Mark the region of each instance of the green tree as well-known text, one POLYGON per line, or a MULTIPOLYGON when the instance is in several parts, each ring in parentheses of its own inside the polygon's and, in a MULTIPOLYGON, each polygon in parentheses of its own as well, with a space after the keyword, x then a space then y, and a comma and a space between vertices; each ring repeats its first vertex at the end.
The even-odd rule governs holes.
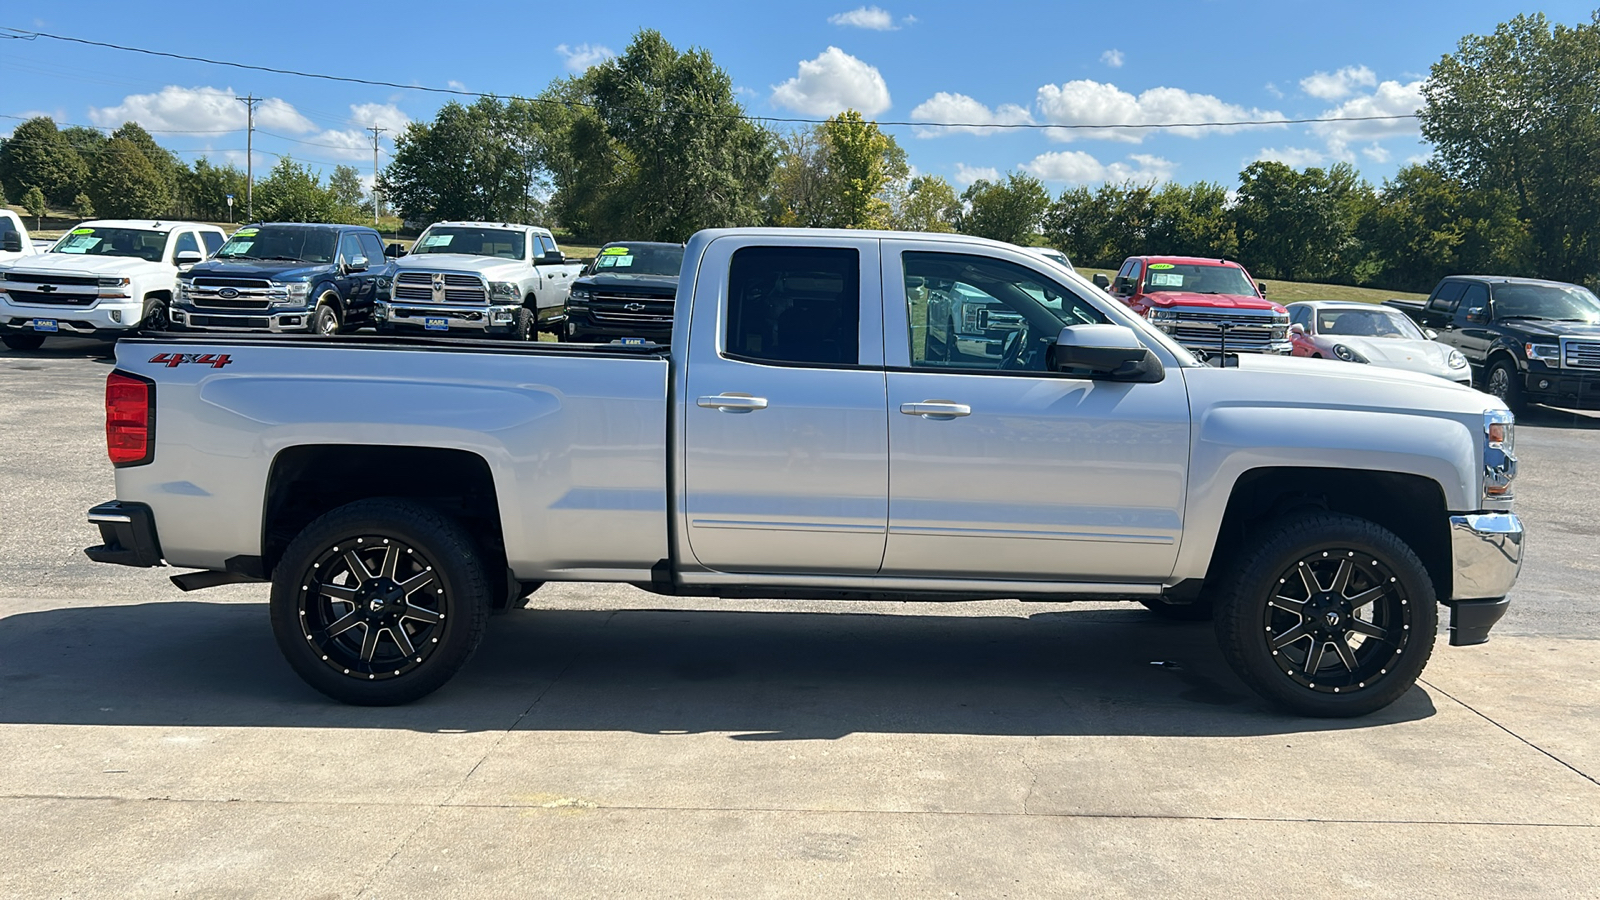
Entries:
POLYGON ((74 125, 61 129, 60 134, 69 146, 81 156, 87 166, 92 167, 95 158, 108 140, 107 135, 99 129, 86 126, 74 125))
POLYGON ((42 217, 47 214, 48 210, 47 202, 44 194, 38 186, 30 186, 24 194, 22 200, 22 204, 25 210, 36 219, 35 230, 41 229, 42 217))
POLYGON ((224 221, 231 215, 243 215, 246 192, 246 173, 232 165, 216 166, 203 157, 196 160, 191 170, 184 175, 181 191, 181 206, 186 216, 207 221, 224 221), (235 205, 231 214, 226 201, 228 194, 235 196, 235 205))
POLYGON ((137 148, 150 162, 152 167, 164 183, 170 207, 154 212, 155 216, 172 214, 171 202, 180 198, 182 183, 188 169, 175 154, 159 145, 143 127, 129 120, 110 134, 109 141, 123 140, 137 148))
POLYGON ((255 204, 261 220, 268 221, 299 222, 338 222, 339 208, 333 193, 321 186, 319 177, 307 167, 299 164, 286 156, 279 161, 267 178, 258 183, 255 188, 255 204))
POLYGON ((561 222, 573 230, 607 238, 624 235, 640 239, 682 240, 701 228, 757 224, 764 218, 763 199, 776 163, 775 143, 770 133, 743 118, 744 110, 733 98, 731 78, 700 48, 679 52, 655 30, 640 31, 624 53, 542 93, 539 117, 544 133, 539 156, 555 188, 553 205, 561 222))
POLYGON ((1078 265, 1114 269, 1128 256, 1165 250, 1150 244, 1150 234, 1156 223, 1155 188, 1147 183, 1126 182, 1122 184, 1106 183, 1092 190, 1087 185, 1068 189, 1048 208, 1044 217, 1043 232, 1048 243, 1064 251, 1078 265))
POLYGON ((954 224, 961 212, 961 204, 952 186, 944 178, 937 176, 918 176, 911 179, 906 189, 903 201, 896 213, 893 227, 902 230, 928 232, 950 232, 955 230, 954 224))
POLYGON ((412 122, 396 137, 394 158, 378 178, 379 186, 391 206, 406 220, 427 222, 450 219, 473 220, 518 220, 528 207, 528 197, 532 187, 529 147, 538 140, 529 130, 537 127, 524 99, 505 102, 487 96, 468 107, 452 101, 440 109, 432 123, 412 122))
POLYGON ((100 215, 113 218, 153 218, 166 215, 172 203, 168 182, 141 149, 128 139, 116 138, 109 140, 98 156, 86 193, 100 215))
POLYGON ((1497 27, 1493 34, 1462 37, 1455 52, 1435 63, 1423 88, 1422 133, 1435 147, 1440 171, 1474 190, 1499 191, 1514 203, 1518 217, 1527 222, 1531 241, 1530 270, 1545 277, 1576 281, 1600 275, 1600 79, 1595 61, 1600 58, 1600 15, 1598 11, 1589 23, 1576 26, 1552 25, 1543 14, 1521 15, 1497 27))
POLYGON ((829 225, 842 228, 882 228, 889 226, 893 208, 885 196, 892 186, 904 181, 909 172, 904 151, 892 137, 883 133, 875 123, 865 121, 858 111, 848 110, 829 119, 819 127, 821 142, 825 150, 826 185, 830 208, 829 225))
POLYGON ((80 193, 74 197, 73 206, 73 213, 81 220, 92 219, 95 215, 93 204, 89 196, 85 193, 80 193))
POLYGON ((1051 201, 1048 193, 1038 179, 1025 173, 1009 172, 1004 182, 991 182, 982 178, 971 185, 962 194, 964 209, 959 218, 958 230, 965 233, 1026 246, 1038 231, 1051 201))
POLYGON ((1147 248, 1163 248, 1160 252, 1201 257, 1236 258, 1239 253, 1238 239, 1229 207, 1228 189, 1221 184, 1201 182, 1186 186, 1169 181, 1149 196, 1150 216, 1145 238, 1147 248))
POLYGON ((371 214, 371 208, 360 173, 356 168, 346 165, 337 165, 329 178, 327 190, 331 193, 338 210, 339 220, 343 222, 352 223, 371 214))
POLYGON ((0 181, 8 195, 19 196, 30 186, 38 186, 50 202, 66 205, 82 187, 87 171, 83 160, 49 117, 35 117, 20 124, 0 148, 0 181))
POLYGON ((1372 187, 1360 179, 1350 165, 1341 162, 1327 169, 1311 167, 1301 172, 1276 161, 1257 161, 1242 171, 1237 205, 1234 210, 1240 255, 1257 275, 1294 280, 1355 282, 1359 279, 1367 255, 1356 230, 1362 214, 1377 203, 1372 187))
POLYGON ((1373 281, 1398 290, 1427 291, 1445 275, 1467 273, 1518 273, 1527 271, 1533 250, 1527 224, 1517 217, 1515 200, 1502 191, 1470 188, 1445 175, 1437 164, 1404 166, 1383 188, 1380 200, 1364 218, 1360 226, 1368 245, 1373 246, 1378 265, 1373 281))
POLYGON ((824 153, 818 127, 810 127, 775 135, 776 163, 770 182, 767 219, 770 224, 782 227, 820 227, 826 218, 824 153))

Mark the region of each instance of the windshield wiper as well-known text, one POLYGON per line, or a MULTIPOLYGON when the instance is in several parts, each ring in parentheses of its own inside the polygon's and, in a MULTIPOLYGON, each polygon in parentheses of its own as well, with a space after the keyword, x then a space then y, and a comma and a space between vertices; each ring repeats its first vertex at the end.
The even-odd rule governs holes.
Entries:
POLYGON ((269 256, 267 257, 252 257, 254 258, 273 261, 287 261, 298 262, 302 261, 300 257, 280 256, 269 256))

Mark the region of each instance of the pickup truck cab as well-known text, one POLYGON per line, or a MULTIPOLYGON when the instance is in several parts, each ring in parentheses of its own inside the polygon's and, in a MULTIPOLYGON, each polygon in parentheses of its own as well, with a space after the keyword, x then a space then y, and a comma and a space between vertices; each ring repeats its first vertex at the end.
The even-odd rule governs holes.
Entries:
POLYGON ((20 216, 11 210, 0 207, 0 269, 23 257, 35 255, 41 251, 37 248, 20 216))
POLYGON ((567 261, 548 229, 508 223, 466 222, 439 222, 423 231, 406 256, 400 258, 390 296, 378 302, 376 317, 379 332, 463 332, 484 335, 509 335, 522 340, 535 341, 539 331, 555 328, 563 321, 571 285, 582 269, 581 263, 567 261))
POLYGON ((604 245, 572 286, 564 330, 558 333, 562 340, 575 343, 644 340, 665 344, 670 339, 678 281, 684 252, 683 244, 651 242, 615 242, 604 245))
POLYGON ((1391 300, 1387 304, 1405 312, 1425 328, 1438 333, 1436 340, 1459 351, 1467 360, 1480 385, 1519 412, 1530 403, 1546 403, 1567 408, 1600 409, 1600 299, 1583 286, 1546 280, 1489 276, 1451 276, 1441 280, 1425 303, 1391 300))
POLYGON ((1382 708, 1412 686, 1432 650, 1440 602, 1450 607, 1452 644, 1484 642, 1520 569, 1523 527, 1512 511, 1513 420, 1498 399, 1430 376, 1259 355, 1209 367, 1080 277, 1008 245, 967 236, 860 231, 734 229, 699 232, 686 246, 671 345, 478 343, 379 338, 150 337, 123 342, 107 386, 108 441, 118 498, 89 511, 103 542, 86 552, 100 562, 200 569, 173 579, 184 590, 232 581, 271 580, 273 629, 289 664, 316 689, 353 704, 403 703, 440 687, 471 655, 491 608, 512 606, 545 581, 611 581, 666 595, 830 599, 1125 598, 1171 616, 1215 616, 1216 635, 1236 672, 1263 696, 1299 714, 1349 717, 1382 708), (933 295, 987 295, 1020 320, 997 351, 946 353, 926 340, 933 295))
POLYGON ((239 228, 210 260, 198 264, 179 277, 179 293, 170 314, 175 328, 203 331, 315 332, 323 335, 351 329, 371 320, 376 299, 389 291, 395 266, 386 256, 378 231, 362 226, 290 223, 258 223, 239 228))
POLYGON ((1240 264, 1226 260, 1169 256, 1128 257, 1112 281, 1096 274, 1095 282, 1153 325, 1202 357, 1229 352, 1277 354, 1290 354, 1293 346, 1288 335, 1289 319, 1286 308, 1265 298, 1264 286, 1257 284, 1240 264))
POLYGON ((148 220, 102 220, 83 222, 58 240, 47 253, 24 257, 0 270, 0 337, 10 349, 36 350, 49 335, 62 334, 115 338, 140 329, 161 330, 167 327, 169 306, 177 295, 179 275, 222 246, 226 234, 216 226, 197 223, 148 220))

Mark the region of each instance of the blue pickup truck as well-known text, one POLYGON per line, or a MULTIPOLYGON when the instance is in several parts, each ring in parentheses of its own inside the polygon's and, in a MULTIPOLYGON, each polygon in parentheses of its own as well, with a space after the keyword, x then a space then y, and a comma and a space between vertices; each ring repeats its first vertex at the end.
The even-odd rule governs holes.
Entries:
POLYGON ((371 320, 375 299, 387 296, 394 277, 394 264, 387 256, 378 232, 368 227, 329 224, 267 223, 240 227, 210 259, 195 265, 180 277, 178 297, 171 310, 172 325, 179 330, 336 333, 353 330, 371 320))

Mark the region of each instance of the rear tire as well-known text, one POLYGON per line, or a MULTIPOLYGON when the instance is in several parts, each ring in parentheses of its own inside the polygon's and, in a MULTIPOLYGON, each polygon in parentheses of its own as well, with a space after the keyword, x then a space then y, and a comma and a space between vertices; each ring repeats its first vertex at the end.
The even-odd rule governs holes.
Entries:
POLYGON ((45 336, 40 334, 18 333, 8 333, 0 337, 0 341, 8 348, 12 350, 28 352, 38 350, 45 341, 45 336))
POLYGON ((1431 578, 1414 552, 1393 533, 1369 521, 1340 513, 1291 513, 1257 532, 1259 543, 1241 557, 1219 599, 1215 627, 1220 646, 1231 667, 1255 692, 1290 712, 1314 717, 1350 717, 1364 715, 1388 706, 1413 686, 1432 652, 1437 624, 1437 603, 1431 578))
POLYGON ((274 571, 270 612, 275 638, 288 663, 309 685, 333 699, 353 705, 378 706, 408 703, 432 692, 449 680, 469 659, 483 636, 493 594, 479 548, 461 524, 426 504, 400 499, 370 499, 344 505, 314 520, 291 543, 274 571))

